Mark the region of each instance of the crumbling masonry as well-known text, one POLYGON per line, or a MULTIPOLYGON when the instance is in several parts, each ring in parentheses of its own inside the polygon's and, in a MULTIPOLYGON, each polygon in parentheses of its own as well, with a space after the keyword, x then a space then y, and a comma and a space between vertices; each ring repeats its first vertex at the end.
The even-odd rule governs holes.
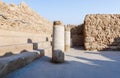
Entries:
POLYGON ((64 60, 64 52, 68 52, 70 51, 70 47, 79 46, 84 46, 85 51, 86 50, 120 50, 120 14, 94 14, 86 15, 85 19, 83 24, 77 26, 73 26, 69 25, 68 26, 64 26, 64 24, 59 21, 53 24, 54 23, 50 21, 39 15, 30 8, 23 2, 20 5, 10 4, 9 5, 1 1, 0 2, 0 77, 1 77, 9 73, 26 65, 30 63, 36 59, 39 58, 44 55, 50 57, 56 61, 56 56, 57 58, 57 62, 63 62, 64 60), (60 52, 60 56, 59 58, 59 54, 60 52))
POLYGON ((85 49, 88 50, 110 50, 108 49, 113 50, 120 50, 120 14, 95 14, 91 15, 87 15, 85 18, 84 27, 84 37, 85 39, 84 38, 85 43, 84 41, 85 49))

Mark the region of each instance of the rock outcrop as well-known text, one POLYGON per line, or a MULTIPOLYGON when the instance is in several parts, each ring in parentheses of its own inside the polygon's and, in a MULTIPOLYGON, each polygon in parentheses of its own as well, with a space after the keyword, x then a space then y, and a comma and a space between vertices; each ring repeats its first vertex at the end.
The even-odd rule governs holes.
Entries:
POLYGON ((23 2, 21 4, 17 5, 13 4, 9 4, 9 5, 1 1, 0 2, 0 29, 11 30, 26 32, 36 33, 45 34, 52 34, 53 23, 51 22, 39 15, 30 8, 29 8, 27 4, 23 2))

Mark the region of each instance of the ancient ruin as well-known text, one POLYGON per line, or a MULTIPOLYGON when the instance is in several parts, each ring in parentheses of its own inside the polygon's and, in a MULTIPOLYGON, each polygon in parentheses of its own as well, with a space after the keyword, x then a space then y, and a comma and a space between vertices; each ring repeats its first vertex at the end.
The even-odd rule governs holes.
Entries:
POLYGON ((52 57, 52 61, 56 63, 60 63, 64 62, 64 54, 65 48, 64 50, 65 46, 65 40, 64 35, 65 31, 64 33, 65 28, 63 23, 59 21, 55 21, 54 23, 53 32, 53 44, 52 57))
POLYGON ((71 43, 71 35, 70 28, 69 27, 65 27, 65 34, 64 32, 65 40, 65 51, 68 52, 70 51, 71 43))
POLYGON ((86 15, 85 19, 83 24, 79 25, 72 25, 68 24, 67 26, 65 25, 60 21, 53 22, 46 19, 35 12, 25 3, 23 1, 22 3, 18 5, 12 4, 7 4, 1 1, 0 2, 0 77, 2 77, 9 73, 14 71, 26 65, 39 58, 43 56, 47 56, 51 58, 53 62, 55 62, 60 63, 65 61, 65 55, 64 53, 70 52, 70 48, 73 47, 80 47, 82 46, 84 50, 92 51, 95 50, 95 51, 108 50, 120 51, 120 14, 92 14, 86 15))
POLYGON ((84 46, 84 24, 80 24, 82 25, 67 25, 69 26, 66 26, 70 28, 71 36, 71 45, 72 47, 77 46, 84 46))
POLYGON ((88 15, 85 17, 84 28, 84 33, 85 43, 84 41, 85 45, 85 48, 88 50, 104 50, 108 49, 115 50, 120 50, 120 14, 92 14, 94 15, 90 14, 92 15, 88 15))
POLYGON ((9 5, 1 1, 0 2, 0 58, 0 77, 5 75, 8 74, 8 73, 20 68, 30 63, 34 60, 44 55, 52 55, 52 45, 51 45, 53 29, 53 23, 44 18, 45 17, 40 16, 30 8, 23 2, 22 3, 18 5, 12 4, 9 5), (17 66, 14 66, 15 65, 17 66))

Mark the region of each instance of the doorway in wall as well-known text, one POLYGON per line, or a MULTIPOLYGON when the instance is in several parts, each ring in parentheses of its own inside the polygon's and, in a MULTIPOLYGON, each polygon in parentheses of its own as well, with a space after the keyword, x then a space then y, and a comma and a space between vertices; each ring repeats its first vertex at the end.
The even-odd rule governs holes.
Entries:
POLYGON ((72 27, 70 31, 71 31, 71 48, 82 50, 86 50, 84 48, 84 24, 83 24, 76 26, 72 27))

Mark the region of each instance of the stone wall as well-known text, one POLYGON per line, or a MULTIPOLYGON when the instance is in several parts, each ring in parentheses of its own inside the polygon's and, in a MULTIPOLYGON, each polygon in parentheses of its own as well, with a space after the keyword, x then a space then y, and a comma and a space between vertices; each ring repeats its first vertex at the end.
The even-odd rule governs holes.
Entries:
POLYGON ((83 33, 84 35, 83 30, 83 26, 85 25, 82 24, 80 25, 76 25, 78 26, 72 25, 70 26, 71 28, 70 27, 71 31, 71 40, 72 46, 83 46, 84 44, 84 37, 83 33))
POLYGON ((50 21, 41 16, 32 10, 28 5, 23 2, 22 3, 18 5, 12 4, 7 4, 1 1, 0 2, 0 56, 5 55, 7 53, 11 52, 16 54, 20 53, 23 50, 29 50, 27 51, 34 49, 34 44, 36 43, 38 48, 40 49, 44 49, 47 53, 48 51, 51 52, 52 50, 51 42, 52 40, 53 26, 53 22, 50 21))
POLYGON ((87 50, 110 50, 108 49, 113 50, 120 50, 120 14, 90 14, 92 15, 88 15, 85 17, 84 28, 85 44, 86 51, 87 50))

